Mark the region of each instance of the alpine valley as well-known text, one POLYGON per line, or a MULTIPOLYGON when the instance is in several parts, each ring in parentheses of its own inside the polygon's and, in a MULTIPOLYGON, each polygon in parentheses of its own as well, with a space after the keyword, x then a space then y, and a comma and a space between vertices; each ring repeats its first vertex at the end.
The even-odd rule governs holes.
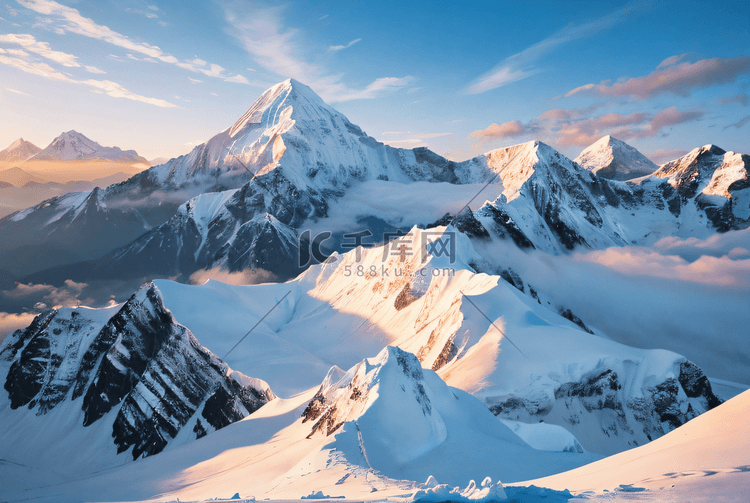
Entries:
MULTIPOLYGON (((625 142, 606 135, 572 160, 539 140, 499 149, 456 163, 425 148, 399 149, 376 141, 300 82, 291 79, 267 89, 235 123, 194 150, 107 187, 64 194, 0 219, 0 312, 33 312, 32 323, 6 336, 0 345, 0 430, 0 501, 166 501, 330 499, 410 501, 564 501, 651 490, 671 484, 676 500, 704 487, 695 474, 716 474, 723 482, 747 486, 750 360, 747 264, 750 260, 750 156, 705 145, 659 167, 625 142), (33 291, 61 294, 42 305, 33 291), (58 301, 71 288, 83 302, 58 301)), ((20 144, 32 158, 108 155, 140 160, 135 152, 103 147, 71 131, 42 151, 20 144)))

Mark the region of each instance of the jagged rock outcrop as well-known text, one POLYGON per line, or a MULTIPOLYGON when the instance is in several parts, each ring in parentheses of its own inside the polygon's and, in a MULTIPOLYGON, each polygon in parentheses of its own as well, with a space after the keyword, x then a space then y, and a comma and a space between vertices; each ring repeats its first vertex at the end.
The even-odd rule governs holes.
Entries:
POLYGON ((165 307, 160 293, 154 284, 146 284, 118 310, 66 309, 48 311, 38 316, 28 328, 15 332, 0 354, 0 358, 11 362, 4 386, 9 396, 11 408, 17 410, 25 406, 37 415, 45 415, 65 401, 75 403, 83 413, 82 428, 114 416, 111 434, 118 453, 131 449, 133 459, 158 453, 190 423, 196 439, 247 416, 275 397, 264 382, 246 377, 234 371, 202 346, 187 328, 179 324, 165 307))
POLYGON ((524 396, 514 395, 503 397, 495 397, 487 403, 491 411, 499 417, 527 422, 542 421, 562 424, 575 433, 580 433, 585 448, 589 438, 593 436, 591 430, 584 434, 585 430, 595 428, 607 438, 628 437, 630 446, 642 445, 669 432, 701 414, 719 405, 721 401, 713 392, 707 378, 696 364, 683 359, 673 365, 671 370, 661 382, 643 383, 636 392, 628 391, 623 388, 632 384, 633 375, 622 377, 613 366, 600 368, 586 373, 577 381, 561 383, 551 390, 539 389, 524 396))

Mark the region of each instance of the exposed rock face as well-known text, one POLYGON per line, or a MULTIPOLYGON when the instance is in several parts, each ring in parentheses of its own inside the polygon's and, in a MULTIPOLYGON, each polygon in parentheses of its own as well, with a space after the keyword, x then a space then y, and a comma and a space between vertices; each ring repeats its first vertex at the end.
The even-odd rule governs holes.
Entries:
POLYGON ((439 226, 445 226, 452 225, 457 230, 473 238, 489 239, 490 235, 480 222, 476 218, 471 210, 466 206, 455 216, 447 214, 442 217, 434 223, 426 227, 433 228, 439 226))
POLYGON ((720 232, 746 228, 750 223, 750 184, 748 174, 750 167, 750 156, 726 151, 714 145, 708 145, 695 149, 683 157, 665 164, 653 176, 662 178, 675 190, 680 204, 672 203, 672 207, 679 214, 679 208, 692 205, 700 212, 704 213, 711 226, 720 232))
POLYGON ((510 396, 491 401, 488 405, 493 413, 504 418, 531 422, 541 420, 562 424, 574 432, 582 431, 579 438, 585 447, 597 451, 583 429, 598 427, 606 438, 622 437, 630 438, 629 445, 640 445, 659 437, 678 427, 702 413, 719 405, 721 401, 712 391, 708 380, 701 370, 691 362, 684 360, 673 366, 673 371, 661 382, 642 385, 639 393, 630 393, 622 388, 626 383, 616 370, 605 368, 586 373, 579 381, 563 383, 556 387, 551 396, 540 389, 523 396, 510 396))
POLYGON ((170 311, 165 308, 159 290, 152 284, 146 284, 111 317, 102 319, 102 314, 89 309, 50 311, 38 316, 27 329, 15 332, 0 357, 12 363, 4 384, 14 410, 26 405, 38 415, 44 415, 67 399, 79 404, 83 415, 82 426, 89 426, 114 414, 112 434, 119 454, 131 448, 133 459, 158 453, 194 418, 193 434, 198 438, 247 416, 275 397, 266 384, 231 371, 226 364, 201 346, 189 330, 175 321, 170 311))

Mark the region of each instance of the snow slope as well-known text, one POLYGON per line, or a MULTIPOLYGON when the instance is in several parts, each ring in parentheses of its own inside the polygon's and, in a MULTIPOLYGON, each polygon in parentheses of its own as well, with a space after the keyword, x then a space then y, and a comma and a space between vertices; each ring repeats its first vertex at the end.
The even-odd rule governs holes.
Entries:
MULTIPOLYGON (((424 230, 416 229, 383 247, 339 253, 287 283, 237 286, 211 281, 199 287, 162 280, 139 291, 119 312, 81 338, 69 328, 42 331, 44 318, 5 341, 3 354, 10 363, 5 381, 10 397, 0 416, 13 441, 0 451, 0 458, 34 468, 12 484, 14 494, 50 497, 52 491, 85 499, 144 499, 159 494, 164 498, 207 499, 224 490, 277 498, 295 498, 318 491, 362 499, 374 489, 388 496, 416 490, 432 474, 439 482, 462 486, 487 476, 507 482, 537 477, 594 459, 587 452, 606 454, 648 443, 719 403, 700 368, 671 352, 629 348, 588 332, 518 291, 499 277, 475 272, 474 267, 482 259, 466 236, 447 226, 424 230), (270 409, 266 405, 243 422, 235 415, 203 441, 197 418, 212 399, 191 392, 198 367, 188 364, 197 355, 220 355, 235 371, 260 377, 284 399, 270 409), (147 449, 152 438, 171 439, 165 451, 83 482, 75 481, 96 466, 111 467, 148 450, 116 455, 132 445, 147 449), (41 341, 56 337, 89 346, 85 354, 63 342, 63 358, 51 358, 41 341), (135 369, 148 353, 149 332, 157 341, 172 333, 144 372, 135 369), (82 464, 59 465, 64 454, 84 442, 87 447, 82 464), (493 415, 529 424, 512 426, 529 441, 525 443, 493 415), (45 489, 42 474, 50 471, 65 485, 45 489), (444 239, 455 239, 455 255, 438 251, 444 239), (82 401, 65 391, 85 384, 82 401), (567 437, 550 425, 532 426, 542 420, 568 429, 567 437), (26 402, 31 393, 54 398, 26 402), (47 415, 42 412, 37 404, 50 403, 47 415), (193 350, 180 350, 188 340, 193 350)), ((224 363, 217 363, 223 370, 207 380, 231 383, 224 363)))
POLYGON ((347 368, 386 345, 395 345, 417 355, 424 367, 435 369, 446 382, 484 400, 487 407, 506 419, 559 424, 575 434, 583 447, 593 452, 611 453, 650 441, 718 403, 699 367, 668 351, 644 351, 627 347, 590 334, 496 276, 475 273, 474 267, 483 262, 464 234, 456 233, 456 261, 427 254, 422 263, 421 243, 444 238, 445 229, 415 230, 383 247, 360 250, 360 262, 356 250, 343 255, 336 254, 325 264, 313 266, 296 280, 274 285, 232 286, 211 281, 200 287, 164 281, 156 283, 177 319, 191 329, 206 347, 218 354, 226 354, 256 321, 270 310, 263 323, 226 358, 228 363, 242 372, 263 377, 281 397, 304 391, 323 379, 330 366, 347 368), (409 252, 402 263, 401 245, 409 252), (206 309, 220 314, 207 319, 206 309))
POLYGON ((224 492, 276 499, 296 499, 314 492, 352 498, 368 498, 409 494, 421 486, 420 481, 432 477, 444 483, 465 486, 475 477, 512 480, 533 473, 549 473, 588 462, 596 458, 590 454, 563 452, 556 453, 534 450, 494 417, 479 401, 464 392, 446 386, 434 372, 422 369, 416 356, 389 346, 376 357, 360 362, 342 376, 334 368, 313 398, 310 392, 288 400, 276 400, 248 418, 213 434, 206 439, 82 480, 23 492, 11 484, 9 494, 46 498, 63 496, 75 501, 91 499, 106 500, 158 497, 164 500, 206 500, 224 492), (138 479, 137 486, 127 483, 138 479))
MULTIPOLYGON (((750 435, 746 426, 746 419, 750 413, 750 392, 745 392, 674 431, 651 443, 610 457, 575 470, 528 482, 532 484, 553 488, 566 488, 576 493, 590 491, 600 492, 625 487, 620 493, 623 497, 629 486, 643 490, 642 498, 632 497, 640 501, 745 501, 750 490, 750 477, 748 470, 750 463, 750 435)), ((613 500, 613 494, 608 494, 601 499, 613 500)))

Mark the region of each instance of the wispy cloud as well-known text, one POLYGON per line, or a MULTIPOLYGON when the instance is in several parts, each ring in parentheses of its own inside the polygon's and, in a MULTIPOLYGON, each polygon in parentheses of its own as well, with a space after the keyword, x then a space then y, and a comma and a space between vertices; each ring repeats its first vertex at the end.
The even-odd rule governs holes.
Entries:
POLYGON ((284 78, 294 78, 310 86, 325 100, 330 103, 359 99, 372 99, 386 92, 405 87, 414 80, 411 76, 399 77, 383 77, 377 79, 362 89, 351 88, 342 82, 343 75, 331 75, 320 65, 309 62, 302 56, 299 48, 303 43, 299 38, 297 30, 285 26, 283 20, 283 7, 276 6, 270 7, 257 5, 251 2, 237 1, 225 5, 225 16, 231 28, 228 33, 238 39, 256 63, 267 71, 284 78))
POLYGON ((390 131, 381 133, 384 135, 412 135, 418 138, 431 138, 447 136, 453 134, 452 132, 430 133, 423 133, 401 132, 391 132, 390 131))
POLYGON ((591 112, 604 104, 597 104, 584 109, 565 110, 561 109, 549 110, 525 124, 515 120, 499 124, 495 123, 486 128, 470 133, 469 138, 477 140, 472 148, 478 148, 490 142, 507 139, 515 139, 532 136, 555 144, 560 147, 580 146, 584 148, 605 135, 610 134, 624 141, 664 135, 670 127, 680 124, 700 120, 705 115, 703 111, 697 110, 680 111, 675 107, 664 109, 655 114, 643 113, 634 113, 625 115, 617 113, 609 113, 597 116, 590 116, 591 112))
MULTIPOLYGON (((135 14, 144 16, 150 19, 158 19, 159 17, 155 12, 151 11, 144 11, 137 9, 131 8, 127 7, 129 8, 125 8, 125 12, 127 12, 135 14)), ((154 6, 149 6, 152 7, 154 6)))
POLYGON ((736 103, 747 107, 750 102, 750 96, 745 93, 740 93, 729 98, 721 98, 717 101, 721 104, 732 104, 736 103))
POLYGON ((677 159, 683 156, 689 152, 683 149, 676 149, 668 150, 660 149, 646 155, 650 160, 659 165, 663 164, 670 161, 677 159))
POLYGON ((392 131, 382 132, 382 136, 407 136, 410 138, 396 139, 386 139, 381 141, 386 144, 398 148, 414 148, 423 146, 427 146, 427 142, 424 140, 452 135, 452 132, 426 133, 398 132, 392 131))
POLYGON ((749 122, 750 122, 750 116, 746 116, 737 122, 733 124, 728 125, 723 129, 726 129, 730 127, 734 127, 738 129, 743 127, 744 126, 749 122))
POLYGON ((161 107, 176 107, 176 105, 161 99, 145 97, 129 91, 119 84, 113 81, 88 79, 89 80, 77 80, 72 78, 67 75, 56 70, 48 64, 41 62, 28 61, 17 57, 13 57, 0 54, 0 64, 7 65, 28 73, 50 79, 69 83, 88 86, 100 91, 112 97, 118 98, 122 98, 145 103, 161 107))
POLYGON ((25 58, 29 56, 28 52, 33 53, 66 67, 84 67, 89 73, 102 74, 107 73, 91 65, 82 65, 77 60, 77 56, 64 52, 53 50, 48 43, 44 42, 38 41, 31 34, 6 34, 0 36, 0 44, 12 44, 21 46, 25 50, 15 49, 0 49, 1 53, 7 53, 21 58, 25 58))
POLYGON ((19 16, 18 15, 18 11, 9 5, 6 4, 6 8, 10 16, 15 17, 19 16))
POLYGON ((531 46, 524 50, 505 59, 489 72, 475 80, 467 89, 469 94, 479 94, 529 77, 543 71, 535 66, 538 59, 565 44, 578 39, 590 36, 614 26, 624 21, 640 7, 634 4, 629 5, 603 17, 578 25, 569 25, 543 40, 531 46))
POLYGON ((658 70, 663 68, 667 68, 675 65, 689 56, 686 52, 685 54, 677 55, 669 57, 664 60, 658 65, 656 69, 658 70))
POLYGON ((88 72, 96 74, 105 74, 106 72, 100 69, 93 66, 88 65, 84 65, 84 67, 88 72))
POLYGON ((0 54, 9 54, 20 57, 28 57, 29 53, 21 49, 4 49, 0 47, 0 54))
POLYGON ((374 99, 384 91, 399 89, 407 86, 415 80, 410 75, 402 78, 390 77, 379 78, 374 81, 363 89, 358 90, 349 88, 341 83, 332 84, 328 89, 328 93, 333 92, 329 99, 330 102, 339 102, 360 99, 374 99))
POLYGON ((339 51, 351 47, 362 40, 360 37, 349 42, 348 44, 344 45, 331 46, 329 47, 329 51, 339 51))
MULTIPOLYGON (((229 75, 224 73, 224 69, 220 72, 198 68, 190 61, 180 61, 177 57, 163 51, 157 46, 151 45, 145 42, 135 42, 128 37, 81 15, 78 10, 58 3, 52 0, 17 0, 20 5, 43 15, 48 16, 44 22, 50 25, 50 29, 62 33, 68 32, 95 39, 120 47, 128 51, 183 68, 193 72, 200 73, 232 82, 247 83, 246 79, 239 75, 229 75)), ((131 55, 131 59, 138 59, 131 55)))
POLYGON ((9 88, 5 88, 7 91, 22 95, 27 96, 32 96, 26 93, 15 89, 9 88))
POLYGON ((687 97, 696 89, 735 82, 739 75, 750 73, 750 56, 732 58, 718 58, 706 59, 691 63, 687 62, 676 64, 672 63, 665 68, 664 63, 660 64, 658 69, 647 76, 627 79, 623 82, 592 84, 583 85, 568 92, 566 97, 581 93, 605 96, 632 96, 640 100, 646 99, 657 95, 670 94, 687 97))
POLYGON ((26 34, 6 34, 0 36, 0 44, 14 44, 22 46, 26 50, 37 54, 45 58, 56 62, 67 67, 80 67, 81 65, 76 61, 77 57, 68 53, 52 50, 47 42, 38 42, 32 35, 26 34))

